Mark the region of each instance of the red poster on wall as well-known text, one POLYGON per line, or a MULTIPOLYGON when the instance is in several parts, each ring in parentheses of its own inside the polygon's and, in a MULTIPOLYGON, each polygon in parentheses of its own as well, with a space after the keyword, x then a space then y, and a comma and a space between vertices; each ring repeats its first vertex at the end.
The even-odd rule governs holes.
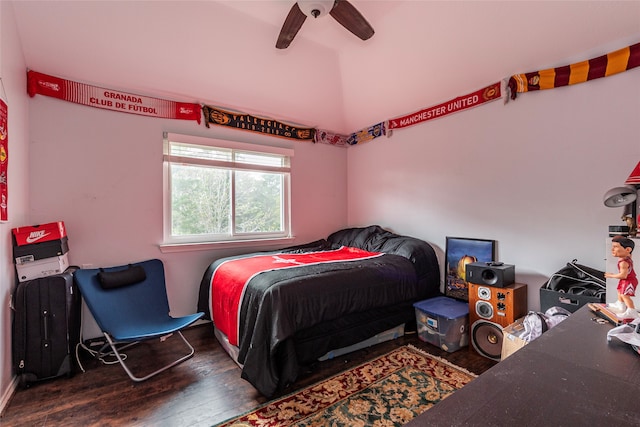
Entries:
POLYGON ((0 96, 0 221, 8 221, 8 211, 7 207, 8 197, 7 178, 8 170, 7 166, 8 162, 8 106, 3 96, 0 96))

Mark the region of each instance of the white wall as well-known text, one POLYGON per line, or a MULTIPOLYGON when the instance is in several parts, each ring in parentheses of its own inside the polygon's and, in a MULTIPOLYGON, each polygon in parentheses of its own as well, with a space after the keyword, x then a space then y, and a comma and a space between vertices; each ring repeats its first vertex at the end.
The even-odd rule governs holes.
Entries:
POLYGON ((254 250, 250 247, 221 250, 161 253, 158 245, 162 242, 162 143, 163 131, 240 140, 258 143, 294 147, 295 153, 292 162, 292 200, 293 230, 298 243, 325 237, 346 224, 346 149, 327 145, 307 142, 291 142, 213 126, 209 129, 194 122, 158 119, 98 109, 37 95, 30 102, 31 133, 30 144, 30 216, 33 224, 63 220, 67 226, 70 263, 76 265, 111 266, 156 257, 165 261, 169 299, 173 315, 192 313, 196 307, 198 286, 209 263, 222 256, 254 250))
POLYGON ((0 1, 0 75, 8 103, 8 129, 9 137, 8 150, 9 154, 8 175, 8 208, 9 222, 0 223, 0 392, 0 411, 9 397, 12 384, 11 327, 11 312, 9 308, 10 299, 15 283, 15 273, 12 256, 11 229, 24 224, 27 220, 29 171, 28 160, 28 98, 25 92, 26 82, 25 65, 13 15, 13 7, 11 3, 0 1))
POLYGON ((552 273, 574 258, 585 264, 603 270, 605 253, 604 241, 610 224, 620 225, 621 210, 606 208, 602 202, 603 195, 610 188, 622 185, 640 159, 640 143, 637 126, 640 116, 640 68, 621 74, 573 86, 523 94, 506 105, 498 101, 403 130, 396 130, 391 138, 381 138, 360 146, 351 147, 348 152, 349 224, 353 226, 376 223, 398 232, 417 236, 437 245, 442 259, 447 236, 479 238, 498 240, 498 260, 516 265, 516 280, 528 284, 529 309, 539 310, 539 288, 552 273))

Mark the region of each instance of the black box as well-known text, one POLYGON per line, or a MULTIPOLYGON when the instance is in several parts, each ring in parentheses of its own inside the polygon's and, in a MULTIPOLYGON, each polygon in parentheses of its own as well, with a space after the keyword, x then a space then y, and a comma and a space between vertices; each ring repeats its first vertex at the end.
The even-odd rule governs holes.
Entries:
POLYGON ((14 261, 17 264, 22 264, 38 260, 43 259, 61 256, 69 251, 68 240, 67 236, 65 236, 60 239, 25 245, 17 246, 14 241, 13 251, 14 261))
POLYGON ((551 307, 557 306, 565 309, 573 313, 581 307, 589 303, 605 303, 605 294, 601 297, 573 294, 557 291, 542 287, 540 290, 540 300, 541 312, 544 312, 551 307))
POLYGON ((515 266, 498 262, 474 262, 466 264, 465 269, 466 274, 465 278, 467 282, 476 284, 502 288, 511 285, 515 283, 515 266))

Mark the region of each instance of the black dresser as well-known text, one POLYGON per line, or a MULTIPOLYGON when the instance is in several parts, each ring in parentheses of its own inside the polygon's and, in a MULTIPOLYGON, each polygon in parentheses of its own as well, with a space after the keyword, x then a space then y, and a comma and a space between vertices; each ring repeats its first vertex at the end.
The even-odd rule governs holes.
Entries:
POLYGON ((600 324, 592 319, 596 317, 585 305, 558 325, 490 369, 466 386, 408 423, 407 426, 580 426, 640 426, 640 356, 627 344, 615 338, 609 344, 606 338, 607 332, 614 327, 611 323, 600 324))

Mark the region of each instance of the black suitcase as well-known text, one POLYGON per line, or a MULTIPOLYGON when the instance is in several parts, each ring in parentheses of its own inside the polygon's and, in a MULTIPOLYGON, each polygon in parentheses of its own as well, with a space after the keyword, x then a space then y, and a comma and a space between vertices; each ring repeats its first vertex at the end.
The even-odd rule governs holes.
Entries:
POLYGON ((74 267, 70 267, 64 273, 19 283, 13 298, 14 317, 13 322, 13 355, 16 372, 20 385, 25 387, 34 382, 62 376, 72 376, 75 364, 74 356, 80 333, 80 321, 81 299, 73 278, 74 267))

